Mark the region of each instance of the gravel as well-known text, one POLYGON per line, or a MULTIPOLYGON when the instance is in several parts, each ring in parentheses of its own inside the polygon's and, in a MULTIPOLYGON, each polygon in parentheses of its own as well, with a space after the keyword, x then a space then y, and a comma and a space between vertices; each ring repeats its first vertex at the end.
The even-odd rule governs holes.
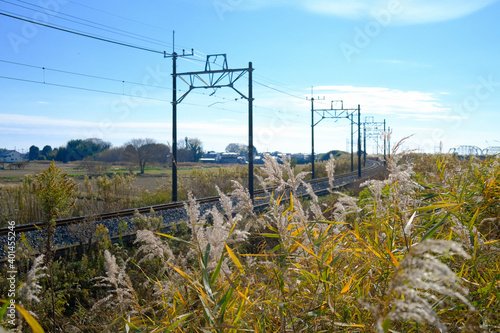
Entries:
MULTIPOLYGON (((54 236, 54 241, 53 243, 55 248, 64 248, 79 243, 79 239, 85 234, 86 228, 90 228, 90 222, 87 225, 83 224, 57 227, 54 236)), ((132 222, 133 216, 113 218, 95 222, 95 226, 101 225, 108 229, 108 233, 111 238, 118 238, 120 234, 132 234, 134 231, 134 226, 132 222)), ((188 214, 184 208, 171 209, 155 212, 157 216, 163 217, 163 223, 166 229, 176 222, 185 221, 189 220, 188 214)), ((44 231, 38 230, 25 233, 26 239, 33 248, 38 248, 37 244, 43 243, 45 238, 44 231)), ((334 180, 334 188, 339 188, 353 182, 358 180, 357 174, 347 177, 334 180)), ((312 185, 313 189, 317 195, 329 194, 329 183, 326 181, 312 185)), ((6 256, 7 236, 0 236, 0 261, 4 260, 6 256)), ((211 210, 214 204, 221 210, 220 202, 214 203, 205 203, 200 205, 200 209, 202 214, 209 210, 211 210)), ((265 205, 268 201, 268 199, 255 200, 255 206, 265 205)), ((299 196, 307 193, 305 187, 300 187, 298 192, 299 196)), ((20 234, 16 232, 16 243, 19 248, 20 242, 20 234)), ((141 215, 150 216, 149 212, 141 215)), ((369 162, 373 163, 372 161, 367 161, 367 165, 369 162)))

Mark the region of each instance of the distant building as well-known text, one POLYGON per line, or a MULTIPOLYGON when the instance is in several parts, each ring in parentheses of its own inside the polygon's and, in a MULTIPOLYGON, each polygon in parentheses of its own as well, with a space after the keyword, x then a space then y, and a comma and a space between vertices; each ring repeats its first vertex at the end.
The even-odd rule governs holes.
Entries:
POLYGON ((236 153, 223 153, 221 154, 220 163, 237 164, 244 164, 247 162, 246 161, 245 157, 240 155, 236 153))
POLYGON ((0 162, 7 163, 11 163, 20 162, 24 160, 24 156, 20 153, 14 150, 8 150, 0 153, 0 162))
POLYGON ((211 151, 206 153, 205 153, 199 161, 202 163, 220 163, 221 155, 221 153, 213 152, 215 151, 211 151))
POLYGON ((256 154, 258 155, 254 156, 254 164, 264 164, 264 159, 262 155, 256 154))
POLYGON ((300 153, 298 154, 293 154, 289 157, 291 157, 291 159, 295 159, 297 162, 297 164, 306 164, 311 162, 311 155, 309 154, 304 154, 300 153))

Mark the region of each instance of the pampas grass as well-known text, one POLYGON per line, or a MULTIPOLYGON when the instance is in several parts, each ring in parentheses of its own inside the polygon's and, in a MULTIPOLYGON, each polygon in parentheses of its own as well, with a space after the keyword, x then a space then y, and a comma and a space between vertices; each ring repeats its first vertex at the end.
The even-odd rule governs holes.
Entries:
MULTIPOLYGON (((498 159, 463 161, 447 155, 434 156, 411 153, 398 155, 394 151, 387 163, 391 174, 386 179, 367 181, 360 197, 352 197, 344 193, 332 193, 321 200, 311 193, 307 201, 298 198, 297 191, 308 175, 295 169, 286 161, 281 165, 268 158, 259 174, 260 186, 278 186, 268 194, 269 209, 253 212, 251 199, 244 185, 234 181, 232 196, 222 195, 223 190, 214 188, 221 196, 219 208, 204 212, 190 193, 184 207, 187 214, 186 233, 159 232, 154 223, 141 222, 134 247, 129 248, 103 243, 85 266, 86 271, 93 269, 99 278, 87 282, 94 286, 88 290, 89 304, 80 306, 78 314, 65 318, 70 326, 76 326, 77 319, 91 318, 94 324, 78 328, 82 331, 121 331, 168 332, 443 332, 496 332, 500 328, 499 284, 500 251, 496 224, 500 207, 500 174, 498 159)), ((331 179, 337 167, 332 159, 324 166, 331 179)), ((41 292, 38 297, 43 305, 46 300, 41 292)))

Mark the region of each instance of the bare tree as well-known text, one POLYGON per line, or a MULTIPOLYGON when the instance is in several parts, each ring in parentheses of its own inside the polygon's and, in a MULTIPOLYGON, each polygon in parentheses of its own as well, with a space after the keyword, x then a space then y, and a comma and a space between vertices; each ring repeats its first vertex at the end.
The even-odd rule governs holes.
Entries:
POLYGON ((230 143, 225 149, 226 152, 229 153, 240 153, 247 150, 247 146, 243 145, 245 144, 234 143, 230 143))
POLYGON ((177 158, 179 162, 198 162, 203 155, 204 151, 203 150, 203 144, 200 139, 196 138, 192 138, 184 137, 186 138, 178 143, 178 154, 177 158))
POLYGON ((133 139, 126 143, 125 146, 124 157, 139 164, 140 169, 140 173, 143 174, 145 169, 146 163, 150 162, 155 159, 156 159, 159 152, 158 145, 155 140, 150 138, 144 139, 133 139))
MULTIPOLYGON (((226 152, 229 153, 236 153, 242 155, 246 155, 248 159, 248 150, 249 152, 248 146, 244 144, 234 143, 230 143, 225 149, 226 152)), ((253 149, 253 153, 255 157, 258 153, 258 152, 254 145, 253 149)))

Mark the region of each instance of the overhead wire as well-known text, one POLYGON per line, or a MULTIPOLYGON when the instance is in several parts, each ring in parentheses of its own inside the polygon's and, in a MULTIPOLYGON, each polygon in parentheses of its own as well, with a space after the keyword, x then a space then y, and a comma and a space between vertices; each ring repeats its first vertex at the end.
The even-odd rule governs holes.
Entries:
POLYGON ((145 36, 106 25, 88 20, 71 15, 62 13, 20 0, 16 0, 34 7, 39 8, 44 10, 44 12, 25 6, 18 4, 5 0, 0 0, 2 2, 10 4, 14 6, 34 11, 36 13, 50 15, 53 17, 74 23, 97 29, 119 35, 158 45, 165 46, 164 42, 145 36), (75 21, 74 19, 80 20, 81 22, 75 21))
POLYGON ((31 65, 17 62, 9 61, 0 59, 0 62, 5 63, 21 66, 39 69, 61 73, 79 76, 92 78, 110 81, 123 83, 132 84, 163 89, 171 90, 171 87, 165 87, 157 85, 151 85, 149 84, 130 81, 117 79, 94 75, 80 73, 64 70, 50 68, 42 66, 31 65))
MULTIPOLYGON (((156 50, 119 41, 113 40, 99 36, 92 35, 88 33, 78 32, 80 31, 70 30, 69 28, 56 26, 31 20, 18 14, 15 14, 8 11, 4 11, 6 13, 0 12, 0 15, 2 15, 16 19, 58 30, 102 41, 142 50, 160 54, 173 55, 164 51, 156 50)), ((201 59, 195 59, 183 57, 179 57, 179 59, 199 65, 200 63, 204 63, 207 61, 204 58, 196 54, 193 55, 201 59)), ((74 21, 66 19, 67 20, 74 23, 86 25, 90 27, 118 34, 127 37, 129 37, 148 42, 150 41, 140 38, 132 37, 125 34, 119 33, 74 21)), ((171 43, 164 43, 155 39, 151 39, 160 42, 155 44, 160 45, 167 45, 171 43)), ((126 33, 141 36, 141 35, 136 34, 117 29, 126 33)), ((11 3, 5 0, 0 0, 1 2, 11 3)), ((205 54, 202 52, 197 50, 198 54, 199 53, 205 54)), ((91 22, 95 24, 103 25, 99 23, 91 22)), ((22 6, 21 7, 29 9, 29 8, 22 6)), ((149 39, 148 37, 142 36, 149 39)), ((25 1, 17 0, 23 2, 25 1)))
MULTIPOLYGON (((157 29, 165 31, 169 31, 166 29, 140 21, 132 19, 106 11, 87 5, 85 5, 75 1, 72 1, 72 3, 89 9, 107 14, 122 19, 137 23, 157 29)), ((119 29, 88 20, 65 14, 64 15, 95 24, 103 26, 126 33, 127 34, 138 36, 142 38, 150 39, 154 41, 159 45, 172 45, 172 44, 141 35, 119 29)), ((299 99, 303 99, 304 98, 296 95, 271 86, 261 82, 258 79, 253 81, 259 84, 264 87, 289 96, 299 99)), ((201 59, 186 58, 184 57, 180 58, 187 62, 195 63, 197 62, 201 63, 205 63, 206 61, 205 57, 198 55, 199 52, 205 56, 208 55, 198 50, 194 56, 201 59)), ((296 92, 300 92, 299 90, 295 90, 283 84, 269 78, 260 75, 256 75, 259 79, 259 77, 263 80, 271 82, 273 85, 277 85, 288 90, 293 90, 296 92)), ((22 0, 16 0, 22 3, 28 4, 39 8, 43 8, 43 7, 32 4, 22 0)), ((4 2, 11 3, 5 0, 0 0, 4 2)), ((214 65, 221 67, 218 63, 214 65)), ((102 29, 105 31, 110 31, 108 30, 102 29)), ((78 22, 74 23, 82 24, 78 22)), ((146 40, 138 38, 140 40, 146 40)))
POLYGON ((304 100, 304 98, 287 92, 281 90, 270 86, 260 82, 256 81, 253 82, 257 83, 257 84, 267 88, 275 91, 292 97, 295 98, 302 100, 304 100))
POLYGON ((160 54, 165 54, 165 51, 161 51, 139 46, 127 43, 109 39, 102 37, 72 30, 69 29, 35 21, 33 20, 14 15, 4 12, 0 12, 0 15, 27 22, 42 26, 61 31, 81 36, 114 44, 127 47, 149 52, 160 54))
MULTIPOLYGON (((62 84, 44 81, 27 79, 23 78, 8 76, 0 75, 0 79, 4 79, 11 80, 28 83, 39 84, 56 87, 62 88, 66 88, 90 92, 107 94, 111 95, 129 97, 141 99, 148 100, 163 102, 171 104, 170 100, 156 98, 122 93, 93 88, 90 88, 65 84, 62 84)), ((209 106, 200 104, 190 103, 184 103, 184 105, 188 105, 201 107, 205 108, 209 107, 214 109, 218 109, 236 113, 246 114, 246 111, 240 111, 226 108, 209 106)), ((276 119, 275 117, 259 114, 255 114, 255 116, 263 118, 276 119)), ((40 68, 41 67, 33 66, 32 67, 40 68)), ((101 79, 108 79, 106 78, 100 78, 101 79)), ((300 124, 300 122, 296 122, 300 124)))
MULTIPOLYGON (((167 32, 171 32, 171 31, 164 28, 147 23, 126 17, 107 11, 95 8, 91 6, 80 3, 78 1, 72 0, 71 3, 82 7, 106 14, 112 16, 132 22, 138 23, 142 25, 151 27, 157 29, 162 30, 167 32)), ((170 46, 172 46, 172 44, 170 43, 166 43, 170 46)))
MULTIPOLYGON (((129 47, 160 54, 165 54, 164 51, 155 50, 147 48, 118 41, 108 39, 103 37, 91 35, 89 34, 71 30, 69 29, 34 21, 29 19, 5 13, 0 12, 0 15, 2 15, 17 19, 36 24, 54 29, 60 30, 66 32, 75 34, 86 37, 124 46, 129 47)), ((288 96, 299 99, 303 100, 303 97, 290 93, 286 92, 282 90, 268 85, 257 80, 254 80, 255 83, 267 88, 288 96)), ((181 57, 184 61, 195 63, 204 63, 207 61, 200 56, 198 56, 202 59, 196 59, 181 57)), ((215 63, 214 66, 223 67, 219 64, 215 63)), ((1 1, 8 2, 4 0, 0 0, 1 1)))
MULTIPOLYGON (((119 33, 87 24, 63 18, 64 19, 78 24, 82 24, 93 28, 102 30, 143 41, 162 46, 172 46, 172 43, 161 40, 121 29, 75 16, 59 12, 40 6, 21 0, 16 0, 19 2, 24 3, 43 10, 53 12, 52 16, 61 18, 61 15, 73 18, 96 25, 119 31, 119 33)), ((90 6, 77 3, 76 1, 72 1, 71 3, 100 12, 126 20, 165 31, 170 31, 166 29, 136 20, 131 19, 105 11, 100 10, 90 6)), ((201 59, 197 59, 181 58, 189 62, 205 62, 206 54, 198 50, 197 49, 193 56, 201 59)), ((38 13, 43 13, 27 7, 16 4, 6 0, 0 0, 0 1, 37 12, 38 13)))
MULTIPOLYGON (((80 32, 48 24, 38 22, 22 17, 1 12, 0 14, 9 17, 36 24, 50 28, 86 37, 123 46, 134 48, 141 50, 162 54, 166 52, 151 49, 139 46, 102 37, 80 32)), ((303 100, 303 97, 298 96, 268 85, 258 81, 254 80, 255 83, 272 90, 288 96, 303 100)), ((207 60, 197 55, 201 59, 196 59, 181 57, 183 60, 197 64, 206 63, 207 60)), ((125 82, 118 80, 84 74, 65 71, 56 70, 54 71, 64 72, 75 75, 80 75, 97 78, 125 82)), ((261 108, 281 113, 285 113, 283 111, 275 109, 261 107, 261 108)), ((89 6, 82 5, 83 6, 96 10, 98 10, 89 6)), ((223 67, 216 63, 213 65, 223 67)), ((138 84, 133 82, 129 82, 127 83, 138 84)), ((0 0, 1 1, 8 2, 4 0, 0 0)), ((109 15, 111 13, 105 12, 109 15)), ((138 21, 137 21, 137 23, 143 23, 138 21)), ((30 80, 26 81, 30 83, 30 80)), ((85 89, 91 91, 91 89, 85 89)), ((119 16, 120 17, 126 19, 126 18, 119 16)), ((17 0, 23 2, 25 1, 17 0)))
POLYGON ((121 93, 101 90, 92 88, 79 87, 70 85, 53 83, 27 79, 13 77, 5 76, 1 75, 0 78, 3 79, 13 80, 18 81, 45 85, 59 87, 68 88, 85 91, 101 93, 115 95, 124 96, 143 99, 150 100, 165 102, 171 103, 171 100, 166 100, 149 97, 140 96, 121 93))
MULTIPOLYGON (((137 23, 146 26, 163 31, 171 33, 173 29, 169 30, 159 26, 148 23, 133 19, 123 16, 107 11, 90 6, 86 4, 83 4, 77 1, 73 0, 71 0, 71 4, 83 7, 89 9, 112 16, 118 18, 131 22, 137 23)), ((185 49, 190 49, 190 47, 185 46, 181 45, 177 45, 185 49)), ((169 46, 173 46, 172 43, 166 42, 164 43, 169 46)), ((199 52, 202 53, 203 55, 203 52, 199 52)))
MULTIPOLYGON (((149 84, 125 80, 94 75, 86 74, 64 70, 56 69, 38 65, 34 65, 23 63, 6 60, 0 59, 0 63, 4 63, 9 64, 31 68, 40 69, 44 71, 51 71, 64 74, 80 76, 109 81, 123 83, 131 84, 162 89, 168 90, 172 90, 172 87, 167 87, 156 85, 151 85, 149 84)), ((237 99, 222 97, 214 95, 212 97, 228 101, 237 100, 237 99)), ((191 91, 192 94, 207 95, 207 94, 200 92, 195 91, 191 91)), ((181 89, 177 89, 178 92, 184 92, 185 90, 181 89)))

